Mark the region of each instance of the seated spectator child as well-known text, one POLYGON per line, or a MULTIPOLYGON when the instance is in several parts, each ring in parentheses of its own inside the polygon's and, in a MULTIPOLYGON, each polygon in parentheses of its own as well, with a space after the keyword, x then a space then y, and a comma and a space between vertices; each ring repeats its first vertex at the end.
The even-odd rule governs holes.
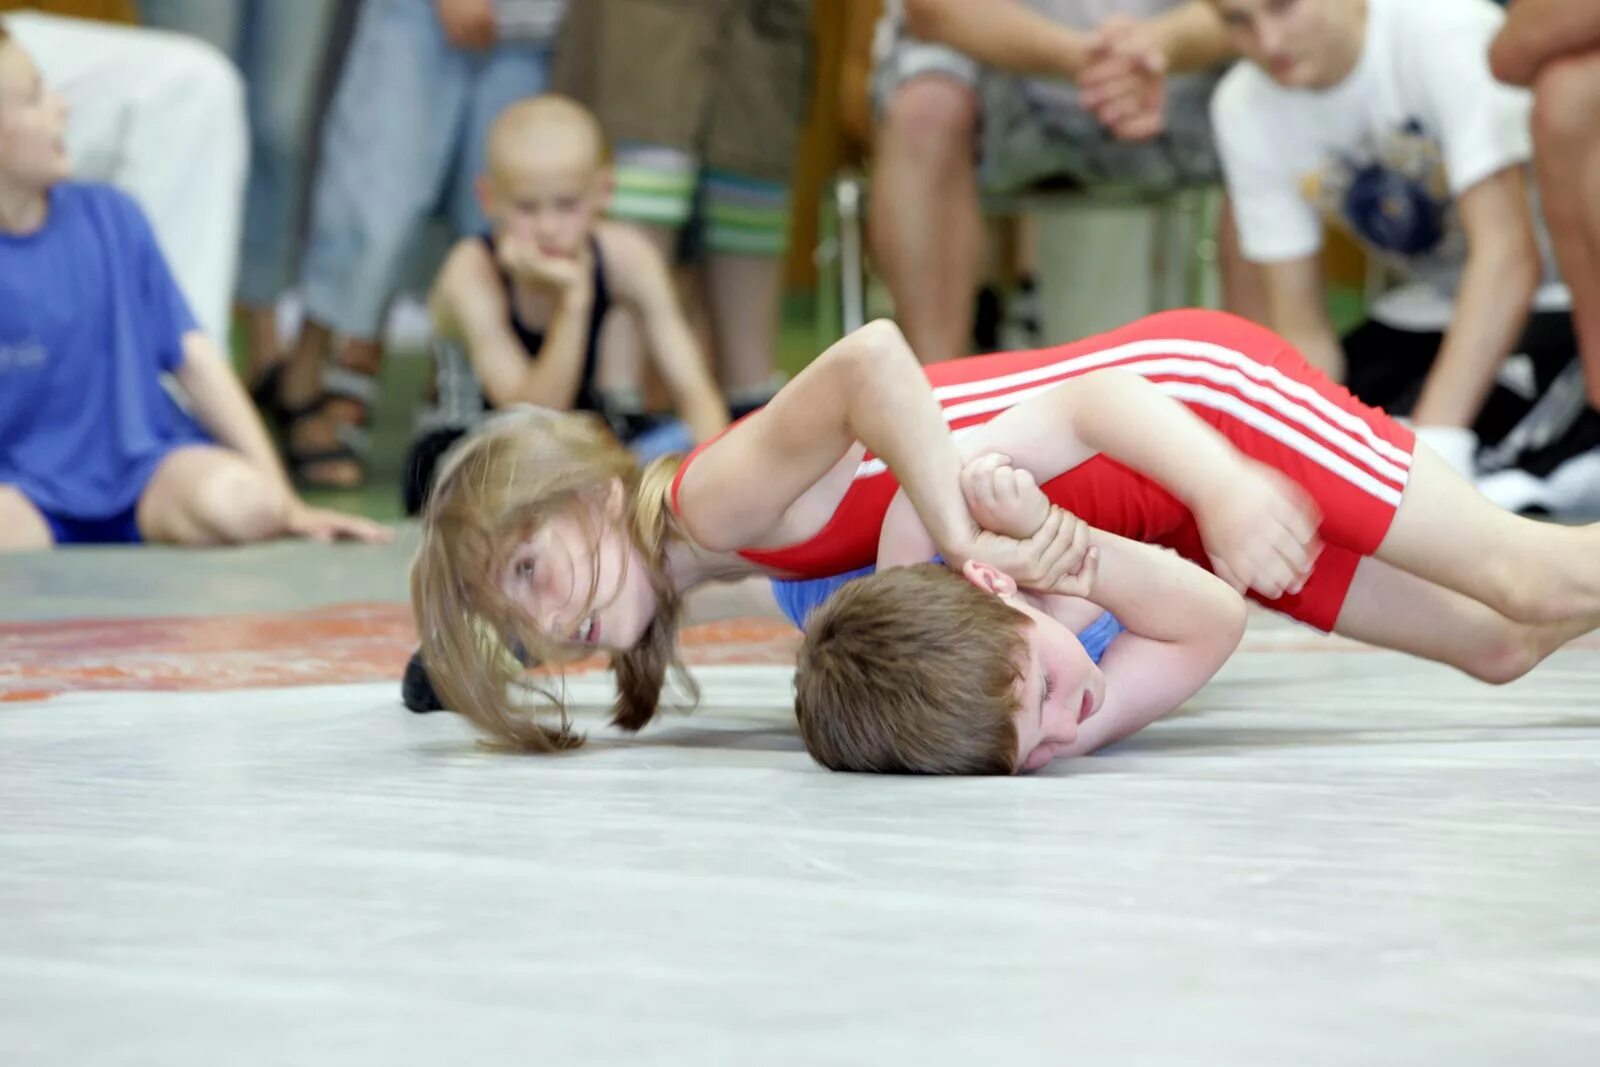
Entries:
POLYGON ((665 261, 653 245, 633 228, 601 219, 612 183, 608 148, 596 119, 580 105, 562 96, 545 95, 516 102, 500 114, 491 130, 479 192, 492 232, 460 240, 448 255, 433 288, 430 304, 435 326, 436 396, 405 466, 404 505, 408 515, 421 512, 439 456, 491 411, 521 404, 593 411, 605 416, 614 433, 643 457, 689 447, 718 433, 728 422, 728 414, 679 304, 665 261), (682 423, 654 424, 624 415, 602 392, 598 381, 599 339, 609 315, 618 310, 629 312, 642 327, 642 339, 674 398, 682 423))
POLYGON ((64 543, 158 541, 185 544, 239 543, 281 536, 388 538, 379 525, 308 506, 294 495, 261 423, 227 361, 198 327, 170 272, 145 217, 129 197, 109 187, 68 181, 65 102, 46 87, 31 57, 0 28, 0 550, 36 549, 64 543), (167 372, 189 397, 188 411, 163 388, 167 372))

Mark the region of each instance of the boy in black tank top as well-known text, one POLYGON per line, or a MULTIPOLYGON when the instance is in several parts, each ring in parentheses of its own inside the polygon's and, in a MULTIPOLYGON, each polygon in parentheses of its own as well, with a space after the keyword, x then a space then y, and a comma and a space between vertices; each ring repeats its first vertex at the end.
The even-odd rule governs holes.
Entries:
POLYGON ((639 444, 660 452, 663 435, 683 446, 707 439, 728 424, 727 410, 684 316, 664 260, 644 237, 601 219, 612 187, 608 147, 593 115, 568 98, 546 95, 517 102, 501 113, 490 132, 486 173, 478 188, 493 233, 459 241, 447 257, 430 295, 436 365, 435 402, 423 414, 404 474, 403 502, 408 514, 421 512, 438 458, 489 411, 522 404, 597 412, 623 440, 653 429, 639 444), (648 352, 672 394, 681 427, 676 433, 642 423, 615 409, 599 387, 600 335, 607 316, 617 310, 635 317, 648 352))

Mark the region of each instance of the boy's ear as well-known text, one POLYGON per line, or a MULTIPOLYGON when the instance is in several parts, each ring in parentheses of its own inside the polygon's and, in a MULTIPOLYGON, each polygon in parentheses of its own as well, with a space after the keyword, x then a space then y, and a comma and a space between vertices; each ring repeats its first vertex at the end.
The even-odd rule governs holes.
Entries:
POLYGON ((1002 597, 1012 596, 1018 591, 1015 581, 1008 575, 989 564, 974 560, 968 560, 962 567, 962 576, 975 587, 985 592, 1002 597))

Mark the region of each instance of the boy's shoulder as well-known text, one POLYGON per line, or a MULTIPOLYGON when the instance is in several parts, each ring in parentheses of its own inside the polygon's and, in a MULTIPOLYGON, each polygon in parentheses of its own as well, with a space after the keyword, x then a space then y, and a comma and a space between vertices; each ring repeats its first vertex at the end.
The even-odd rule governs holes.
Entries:
POLYGON ((52 197, 57 204, 65 204, 77 207, 95 207, 121 214, 132 214, 142 218, 144 214, 132 196, 120 188, 104 182, 82 181, 73 180, 59 183, 52 188, 52 197))
POLYGON ((133 196, 118 187, 102 182, 69 181, 56 184, 51 191, 53 210, 69 215, 75 214, 93 216, 111 222, 114 226, 130 228, 142 232, 149 231, 149 224, 143 211, 133 196))

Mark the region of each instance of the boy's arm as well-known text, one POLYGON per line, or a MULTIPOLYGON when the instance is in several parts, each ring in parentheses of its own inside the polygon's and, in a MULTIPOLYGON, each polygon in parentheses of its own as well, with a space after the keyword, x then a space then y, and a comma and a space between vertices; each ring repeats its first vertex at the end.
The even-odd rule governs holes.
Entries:
POLYGON ((183 357, 173 374, 190 397, 196 418, 215 440, 237 452, 263 473, 289 503, 285 533, 321 540, 346 537, 369 541, 387 541, 393 536, 389 530, 369 520, 307 505, 294 491, 259 416, 231 367, 204 333, 194 329, 182 337, 183 357))
POLYGON ((1555 59, 1600 48, 1600 5, 1569 0, 1516 0, 1511 6, 1505 23, 1490 48, 1490 66, 1496 78, 1506 83, 1526 86, 1531 84, 1545 64, 1555 59))
POLYGON ((606 231, 605 248, 612 283, 619 296, 639 313, 644 343, 672 395, 677 411, 699 442, 708 440, 726 427, 729 419, 727 408, 687 322, 664 260, 653 245, 630 230, 606 231))
MULTIPOLYGON (((1235 650, 1245 630, 1247 614, 1245 601, 1220 579, 1169 551, 1095 530, 1089 540, 1100 556, 1090 600, 1115 616, 1128 630, 1114 639, 1100 662, 1106 681, 1104 704, 1081 727, 1076 741, 1059 755, 1083 755, 1133 734, 1183 704, 1211 679, 1235 650)), ((1072 600, 1053 606, 1051 601, 1064 599, 1044 596, 1042 607, 1051 614, 1072 609, 1072 600)))
POLYGON ((539 352, 530 354, 511 329, 508 301, 497 267, 480 241, 469 239, 457 242, 442 267, 429 301, 435 328, 442 335, 458 337, 466 346, 468 357, 490 403, 498 409, 524 403, 566 411, 574 406, 582 381, 593 296, 592 273, 588 270, 575 270, 569 284, 559 292, 556 309, 539 352))

